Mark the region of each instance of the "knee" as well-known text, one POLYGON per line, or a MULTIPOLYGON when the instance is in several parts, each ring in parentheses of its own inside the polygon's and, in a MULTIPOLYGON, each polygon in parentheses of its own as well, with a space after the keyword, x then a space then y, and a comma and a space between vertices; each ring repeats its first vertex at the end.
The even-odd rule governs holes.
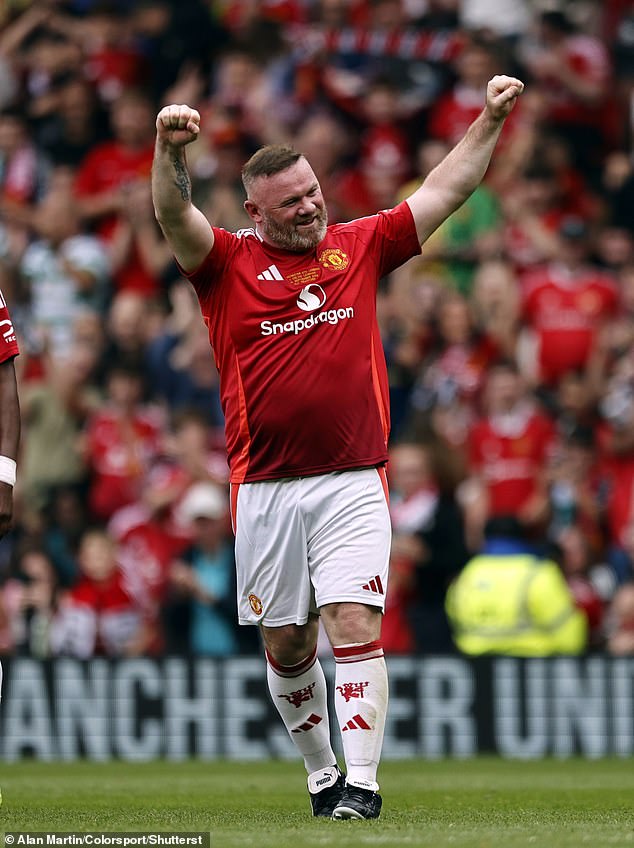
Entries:
POLYGON ((289 666, 295 665, 305 659, 315 649, 317 640, 317 621, 302 625, 290 625, 274 628, 262 628, 263 641, 268 652, 280 665, 289 666))
POLYGON ((344 602, 325 605, 321 610, 322 619, 331 645, 336 646, 374 641, 380 638, 382 617, 380 609, 362 604, 344 602))

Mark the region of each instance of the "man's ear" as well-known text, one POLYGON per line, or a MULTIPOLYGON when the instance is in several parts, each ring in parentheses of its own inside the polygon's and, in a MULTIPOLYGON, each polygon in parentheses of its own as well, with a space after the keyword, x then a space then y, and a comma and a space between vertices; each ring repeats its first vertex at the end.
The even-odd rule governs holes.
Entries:
POLYGON ((247 199, 244 203, 244 208, 248 215, 255 223, 259 223, 262 219, 261 213, 260 213, 257 205, 251 200, 247 199))

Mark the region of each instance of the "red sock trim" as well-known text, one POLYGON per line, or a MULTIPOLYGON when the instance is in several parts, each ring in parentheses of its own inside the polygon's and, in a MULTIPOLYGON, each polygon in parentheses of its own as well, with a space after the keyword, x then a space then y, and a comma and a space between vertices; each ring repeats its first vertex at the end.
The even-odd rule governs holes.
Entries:
POLYGON ((266 660, 276 674, 283 677, 296 677, 309 670, 316 661, 316 646, 309 656, 292 666, 286 666, 281 664, 276 661, 269 651, 265 649, 266 660))
POLYGON ((384 653, 382 643, 380 639, 371 642, 353 646, 337 647, 333 647, 333 654, 336 663, 345 663, 356 662, 383 657, 384 653))

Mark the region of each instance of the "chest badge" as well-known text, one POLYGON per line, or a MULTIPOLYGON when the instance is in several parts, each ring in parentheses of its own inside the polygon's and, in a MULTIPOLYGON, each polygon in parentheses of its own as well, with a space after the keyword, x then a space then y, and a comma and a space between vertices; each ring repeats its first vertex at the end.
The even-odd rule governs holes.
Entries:
POLYGON ((347 255, 339 248, 328 248, 322 252, 318 259, 318 261, 323 267, 332 271, 343 271, 348 267, 349 259, 347 255))

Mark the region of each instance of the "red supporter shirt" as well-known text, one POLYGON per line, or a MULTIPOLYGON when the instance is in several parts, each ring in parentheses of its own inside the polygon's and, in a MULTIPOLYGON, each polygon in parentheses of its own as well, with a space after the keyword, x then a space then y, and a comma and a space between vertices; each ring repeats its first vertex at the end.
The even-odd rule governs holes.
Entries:
POLYGON ((482 418, 473 428, 470 439, 470 469, 481 476, 486 484, 490 500, 489 515, 516 513, 526 504, 535 493, 539 476, 546 464, 554 439, 554 429, 550 420, 541 414, 528 412, 515 415, 512 427, 498 426, 494 418, 482 418))
POLYGON ((161 451, 162 417, 153 409, 140 408, 130 419, 125 419, 116 409, 105 407, 94 413, 88 421, 86 427, 88 459, 92 474, 89 502, 90 509, 97 520, 108 520, 116 510, 133 502, 138 498, 147 467, 161 451))
POLYGON ((252 229, 233 234, 214 227, 215 246, 197 271, 187 275, 195 288, 206 321, 219 372, 231 482, 236 483, 324 473, 385 463, 390 420, 387 372, 376 315, 376 293, 379 279, 421 251, 409 205, 401 203, 396 208, 347 223, 330 225, 323 241, 309 253, 293 253, 262 242, 252 229))
MULTIPOLYGON (((593 84, 603 89, 607 98, 611 74, 611 63, 608 51, 600 39, 593 36, 580 34, 567 37, 560 52, 564 66, 571 72, 582 77, 585 82, 593 84)), ((575 95, 554 76, 543 81, 549 98, 549 115, 556 123, 590 125, 601 127, 606 117, 605 102, 595 106, 590 106, 575 95)))
MULTIPOLYGON (((453 146, 458 143, 483 109, 483 101, 480 87, 474 88, 458 85, 438 99, 431 110, 428 125, 428 134, 433 138, 444 141, 453 146)), ((504 137, 509 138, 510 128, 517 122, 521 108, 519 102, 506 121, 505 131, 500 140, 500 144, 504 145, 504 137)))
POLYGON ((123 654, 127 645, 139 630, 142 622, 141 612, 124 584, 124 577, 118 568, 103 581, 97 581, 83 574, 65 596, 61 603, 58 622, 61 652, 79 656, 103 655, 116 656, 123 654))
POLYGON ((618 302, 618 291, 611 277, 595 269, 589 268, 579 271, 572 278, 559 266, 551 265, 525 275, 523 315, 536 332, 538 341, 540 376, 547 383, 556 383, 566 372, 584 367, 594 344, 596 333, 602 322, 616 313, 618 302))
MULTIPOLYGON (((124 148, 116 142, 107 142, 98 146, 85 157, 78 172, 75 188, 78 197, 97 196, 124 187, 127 183, 149 180, 154 152, 153 143, 139 150, 132 151, 124 148)), ((156 292, 158 285, 157 281, 143 266, 136 250, 130 260, 114 275, 117 289, 127 289, 152 294, 156 292)), ((98 233, 107 243, 113 239, 119 218, 115 215, 108 215, 98 221, 98 233)))
POLYGON ((4 362, 18 355, 19 349, 16 334, 2 293, 0 290, 0 363, 4 362))

